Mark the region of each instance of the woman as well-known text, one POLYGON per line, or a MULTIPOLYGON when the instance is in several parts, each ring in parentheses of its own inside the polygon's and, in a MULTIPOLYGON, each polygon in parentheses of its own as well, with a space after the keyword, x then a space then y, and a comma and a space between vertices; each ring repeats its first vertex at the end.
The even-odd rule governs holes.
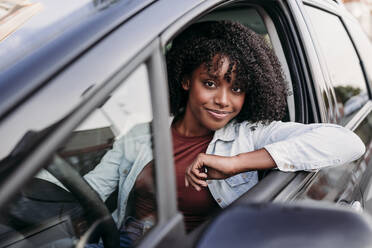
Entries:
MULTIPOLYGON (((171 112, 174 117, 171 127, 172 133, 177 186, 178 206, 184 217, 187 231, 191 231, 207 218, 217 209, 227 206, 258 182, 258 170, 274 168, 284 171, 312 170, 327 166, 343 164, 359 158, 364 152, 365 146, 354 133, 340 126, 329 124, 314 124, 284 123, 280 121, 286 115, 286 87, 279 62, 273 52, 262 38, 251 30, 238 23, 223 21, 221 22, 205 22, 192 25, 174 40, 171 48, 167 53, 167 64, 170 94, 171 112)), ((130 243, 140 235, 147 224, 152 222, 151 212, 155 211, 154 200, 145 193, 152 192, 147 180, 140 180, 151 174, 152 166, 151 140, 148 123, 137 126, 124 137, 115 142, 113 149, 107 153, 99 165, 85 177, 104 199, 119 185, 118 224, 122 232, 122 238, 130 243), (124 224, 128 195, 132 190, 138 197, 134 213, 124 224), (139 153, 128 145, 135 143, 139 136, 147 148, 139 153), (120 173, 127 169, 127 174, 120 173)))

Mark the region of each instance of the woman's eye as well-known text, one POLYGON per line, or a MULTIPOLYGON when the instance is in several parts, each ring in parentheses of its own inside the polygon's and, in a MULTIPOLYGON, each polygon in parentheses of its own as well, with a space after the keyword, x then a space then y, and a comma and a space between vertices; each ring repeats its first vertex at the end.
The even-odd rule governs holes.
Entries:
POLYGON ((232 91, 235 93, 239 93, 243 91, 239 88, 237 87, 233 87, 235 88, 232 88, 232 91))
POLYGON ((208 87, 213 88, 215 87, 215 83, 211 81, 207 81, 203 83, 208 87))

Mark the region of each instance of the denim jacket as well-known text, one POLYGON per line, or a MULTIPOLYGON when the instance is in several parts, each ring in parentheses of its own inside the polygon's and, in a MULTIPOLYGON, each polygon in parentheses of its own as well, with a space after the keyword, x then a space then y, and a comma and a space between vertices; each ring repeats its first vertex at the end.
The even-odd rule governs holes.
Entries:
MULTIPOLYGON (((223 128, 216 131, 212 140, 208 146, 206 153, 224 156, 231 156, 256 150, 262 148, 267 150, 275 162, 280 171, 316 170, 326 166, 335 166, 350 162, 360 157, 365 151, 365 146, 356 134, 349 130, 333 124, 304 124, 289 122, 273 122, 267 125, 247 122, 238 123, 233 121, 223 128)), ((119 186, 118 207, 115 218, 119 227, 123 224, 129 194, 133 187, 137 177, 142 170, 153 158, 151 143, 150 123, 138 125, 114 143, 112 150, 107 152, 95 169, 83 177, 94 188, 104 201, 115 189, 119 186)), ((223 209, 252 187, 258 182, 258 171, 248 171, 223 180, 208 180, 208 187, 215 200, 223 209)))

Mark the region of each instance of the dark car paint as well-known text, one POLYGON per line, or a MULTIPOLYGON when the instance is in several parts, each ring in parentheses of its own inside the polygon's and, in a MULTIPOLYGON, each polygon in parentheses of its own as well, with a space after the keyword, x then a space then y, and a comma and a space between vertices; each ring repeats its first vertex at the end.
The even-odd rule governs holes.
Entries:
MULTIPOLYGON (((0 120, 5 116, 7 112, 16 107, 25 98, 44 84, 48 80, 70 63, 76 58, 83 55, 84 52, 115 29, 119 25, 144 8, 152 2, 151 0, 143 0, 139 1, 120 1, 107 8, 101 10, 90 16, 82 20, 76 26, 72 27, 60 34, 45 45, 29 53, 29 55, 17 61, 15 66, 8 67, 1 70, 0 77, 0 97, 2 100, 0 107, 0 120), (125 12, 120 10, 125 8, 125 12)), ((59 27, 50 27, 54 29, 59 27)))
MULTIPOLYGON (((361 183, 368 181, 372 165, 369 158, 371 150, 371 128, 370 124, 371 112, 371 105, 369 101, 353 119, 345 125, 355 131, 365 143, 367 150, 366 154, 359 160, 351 164, 333 168, 329 168, 322 170, 314 175, 307 177, 307 180, 299 182, 301 184, 294 183, 290 186, 294 188, 293 199, 308 199, 321 200, 351 205, 356 201, 360 202, 363 207, 363 195, 368 189, 366 183, 361 183)), ((372 51, 370 45, 361 43, 362 40, 354 29, 349 29, 354 31, 349 33, 356 49, 359 53, 359 58, 364 59, 365 63, 361 60, 361 65, 367 82, 368 93, 371 94, 370 89, 371 82, 370 77, 372 71, 372 67, 367 65, 371 65, 371 58, 367 57, 368 51, 372 51), (360 42, 355 42, 356 39, 360 42)), ((346 23, 348 28, 357 28, 360 26, 348 16, 344 9, 337 8, 333 3, 327 4, 323 2, 319 3, 316 1, 304 1, 307 3, 326 10, 338 15, 346 23)), ((338 119, 335 115, 335 105, 333 110, 328 111, 328 119, 322 120, 334 122, 338 119)), ((333 88, 328 86, 329 103, 331 102, 334 95, 333 88)), ((277 199, 289 199, 289 196, 283 194, 277 199)), ((303 8, 303 4, 297 3, 300 10, 303 8)), ((322 69, 326 72, 326 67, 322 69)))
MULTIPOLYGON (((78 24, 45 46, 31 53, 8 69, 0 72, 0 137, 8 134, 10 139, 9 144, 16 144, 20 136, 31 128, 40 131, 60 121, 62 117, 75 118, 75 124, 104 99, 111 90, 137 65, 143 61, 152 65, 152 84, 164 85, 164 59, 160 54, 160 49, 189 22, 217 6, 235 1, 189 1, 185 2, 169 1, 147 1, 119 1, 78 24), (62 109, 53 108, 61 102, 65 103, 62 109), (74 110, 84 106, 91 106, 83 111, 74 110), (11 127, 16 135, 9 135, 9 127, 11 127), (163 9, 173 9, 165 14, 163 9), (24 126, 25 118, 30 126, 24 126), (106 84, 114 85, 108 90, 106 84), (152 30, 147 33, 142 30, 152 30), (146 52, 139 52, 145 48, 146 52), (115 85, 112 81, 118 81, 115 85)), ((367 202, 366 196, 371 190, 369 178, 372 173, 370 161, 371 146, 370 125, 364 118, 370 115, 372 108, 369 102, 347 126, 361 136, 368 148, 366 155, 355 163, 338 168, 331 168, 315 173, 300 172, 295 173, 272 172, 236 203, 255 201, 288 201, 302 199, 309 199, 350 204, 356 201, 367 202), (338 179, 331 176, 337 173, 341 175, 338 179)), ((294 82, 298 82, 297 95, 296 122, 336 122, 333 110, 326 108, 322 99, 317 96, 318 92, 326 92, 330 103, 334 95, 329 87, 321 88, 320 76, 314 77, 321 64, 313 51, 309 50, 313 45, 309 39, 311 36, 302 17, 299 1, 247 1, 251 6, 260 5, 271 15, 282 39, 287 41, 282 43, 294 82)), ((142 247, 176 244, 185 239, 181 216, 177 213, 174 194, 174 189, 168 189, 161 197, 159 207, 164 206, 161 216, 163 222, 143 239, 142 247)), ((11 179, 2 182, 0 197, 2 205, 11 198, 5 191, 13 186, 17 188, 40 168, 46 157, 45 153, 51 153, 73 127, 72 121, 66 121, 62 126, 64 130, 46 140, 44 145, 31 150, 24 160, 24 167, 31 168, 32 163, 28 163, 29 159, 44 158, 33 164, 33 170, 23 173, 26 169, 19 166, 11 179), (43 153, 40 148, 51 147, 43 153), (40 155, 31 156, 33 152, 40 155)), ((160 127, 165 121, 166 115, 158 123, 158 137, 154 139, 160 144, 169 144, 169 136, 164 127, 160 127)), ((356 45, 366 68, 365 73, 371 81, 371 58, 356 45)), ((339 13, 337 5, 333 2, 305 1, 339 13)), ((195 231, 183 245, 188 246, 194 244, 206 226, 205 225, 195 231)), ((163 100, 153 106, 165 106, 164 89, 153 86, 152 90, 163 100)), ((158 159, 164 159, 157 164, 169 163, 171 154, 168 146, 158 159)), ((175 184, 166 177, 158 177, 166 184, 175 184)), ((162 108, 158 107, 154 111, 162 115, 162 108)), ((168 170, 166 175, 172 179, 172 170, 168 170)))
POLYGON ((242 204, 236 205, 223 212, 216 218, 212 222, 205 231, 195 247, 201 248, 214 247, 216 248, 233 246, 237 248, 242 247, 253 247, 257 248, 270 247, 292 247, 305 248, 310 247, 314 248, 335 247, 370 247, 372 242, 372 238, 370 234, 372 230, 371 225, 365 221, 365 217, 349 210, 338 208, 316 207, 311 204, 307 206, 299 205, 286 205, 274 204, 270 205, 264 204, 254 204, 242 204))

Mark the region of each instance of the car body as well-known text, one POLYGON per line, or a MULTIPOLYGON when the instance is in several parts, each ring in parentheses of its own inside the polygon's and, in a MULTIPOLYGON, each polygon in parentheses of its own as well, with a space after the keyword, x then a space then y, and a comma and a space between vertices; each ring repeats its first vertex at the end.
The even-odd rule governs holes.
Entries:
MULTIPOLYGON (((189 234, 185 233, 182 216, 177 209, 171 138, 169 130, 169 110, 165 53, 174 37, 192 23, 207 20, 238 20, 266 38, 281 61, 288 85, 288 113, 285 120, 306 123, 330 122, 342 125, 358 134, 368 148, 362 158, 352 163, 311 172, 286 173, 273 170, 232 205, 244 204, 253 202, 283 204, 302 202, 317 206, 326 203, 372 213, 371 161, 372 115, 371 89, 372 81, 372 46, 358 24, 338 1, 326 0, 241 1, 235 0, 194 0, 182 1, 164 0, 108 1, 64 1, 63 4, 45 0, 17 5, 5 19, 9 24, 7 36, 0 42, 0 144, 0 206, 1 210, 0 247, 49 247, 67 241, 62 247, 82 247, 97 232, 101 232, 103 239, 114 223, 101 221, 110 215, 81 177, 95 166, 112 145, 138 123, 152 121, 152 139, 154 148, 157 213, 156 223, 137 245, 141 247, 171 247, 175 246, 194 247, 201 238, 200 247, 207 247, 203 235, 209 231, 208 222, 189 234), (74 168, 61 171, 59 166, 74 168), (73 193, 71 197, 66 188, 73 193)), ((111 210, 111 197, 105 201, 111 210)), ((253 242, 250 247, 260 247, 253 242)), ((287 243, 277 247, 289 247, 287 243)), ((319 216, 326 219, 327 213, 319 216)), ((341 234, 346 229, 338 229, 341 234)))

